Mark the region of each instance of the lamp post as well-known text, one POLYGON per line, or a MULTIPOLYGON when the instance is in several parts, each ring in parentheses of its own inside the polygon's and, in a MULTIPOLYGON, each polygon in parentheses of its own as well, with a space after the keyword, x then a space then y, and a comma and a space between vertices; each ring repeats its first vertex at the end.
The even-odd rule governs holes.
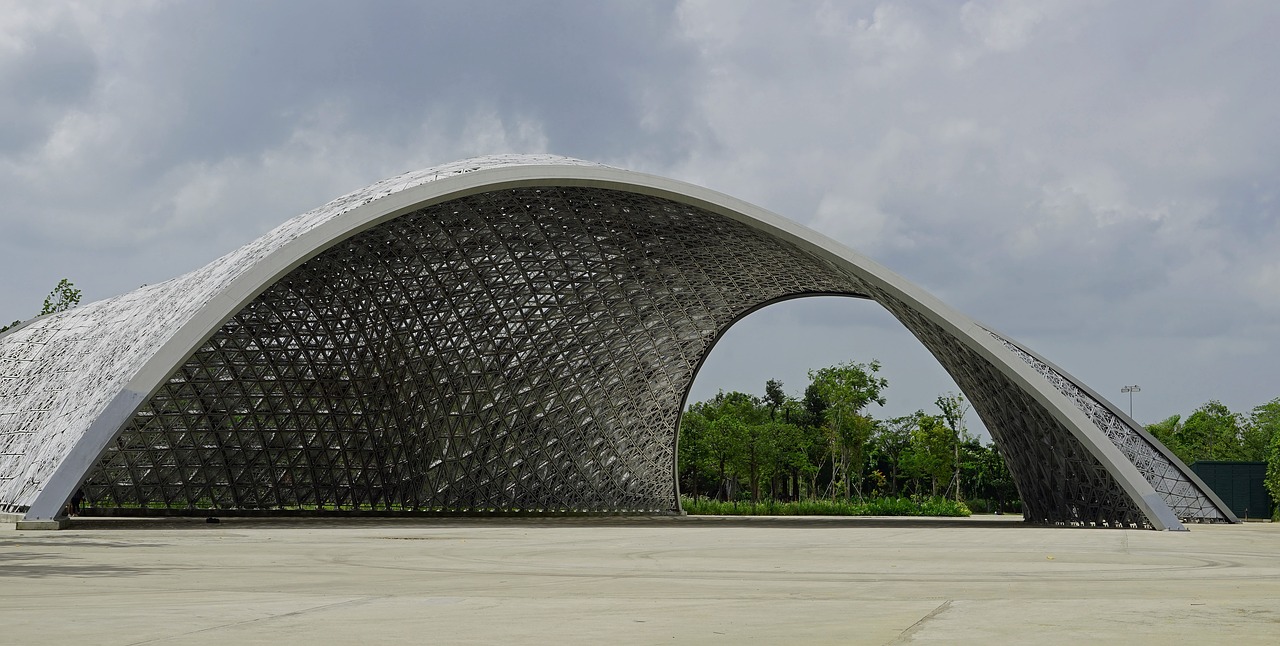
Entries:
POLYGON ((1138 385, 1123 386, 1120 392, 1129 394, 1129 414, 1132 419, 1133 416, 1133 393, 1142 391, 1138 385))

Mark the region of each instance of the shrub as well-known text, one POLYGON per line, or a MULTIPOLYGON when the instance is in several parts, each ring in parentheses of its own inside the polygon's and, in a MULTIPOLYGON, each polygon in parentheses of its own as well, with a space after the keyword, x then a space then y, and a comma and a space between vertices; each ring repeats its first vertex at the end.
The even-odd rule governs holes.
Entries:
POLYGON ((725 502, 707 499, 694 500, 682 497, 682 507, 689 515, 742 515, 803 516, 823 515, 832 516, 933 516, 966 517, 972 514, 966 504, 943 498, 926 498, 918 501, 906 498, 887 498, 872 498, 861 501, 806 500, 791 502, 767 501, 756 504, 745 502, 725 502))

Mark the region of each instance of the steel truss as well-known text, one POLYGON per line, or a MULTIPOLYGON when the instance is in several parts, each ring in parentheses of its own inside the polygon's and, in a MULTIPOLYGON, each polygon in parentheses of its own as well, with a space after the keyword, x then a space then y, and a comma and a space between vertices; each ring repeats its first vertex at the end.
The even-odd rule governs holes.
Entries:
POLYGON ((1031 522, 1101 526, 1179 528, 1178 519, 1235 520, 1182 463, 1122 412, 1057 367, 1006 337, 971 321, 870 261, 765 212, 694 187, 558 158, 506 157, 464 162, 383 182, 298 218, 236 253, 172 282, 35 323, 0 339, 0 440, 8 482, 0 482, 0 510, 47 518, 79 487, 92 507, 161 512, 499 513, 670 512, 680 509, 675 475, 676 429, 693 377, 715 343, 734 322, 760 307, 789 298, 835 294, 873 300, 886 308, 932 352, 969 398, 1007 460, 1031 522), (309 240, 351 213, 443 177, 465 188, 384 216, 372 211, 333 239, 309 240), (242 305, 217 315, 218 298, 246 280, 263 283, 242 305), (86 378, 72 369, 117 356, 121 373, 86 378), (492 188, 461 174, 517 166, 492 188), (181 334, 212 315, 217 322, 180 354, 181 334), (200 301, 168 312, 161 301, 198 286, 200 301), (564 174, 565 181, 528 181, 522 163, 564 174), (135 387, 153 365, 172 365, 141 395, 135 387), (78 330, 81 345, 53 345, 78 330), (303 248, 297 262, 274 258, 303 248), (40 373, 40 360, 65 367, 40 373), (151 338, 167 349, 147 354, 151 338), (272 278, 272 261, 286 268, 272 278), (58 405, 76 415, 57 417, 58 405))

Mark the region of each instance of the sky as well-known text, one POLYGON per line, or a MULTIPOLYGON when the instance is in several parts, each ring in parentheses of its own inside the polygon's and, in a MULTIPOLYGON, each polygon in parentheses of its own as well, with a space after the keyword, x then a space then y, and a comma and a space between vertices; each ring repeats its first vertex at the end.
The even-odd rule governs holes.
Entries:
MULTIPOLYGON (((1218 399, 1239 413, 1280 396, 1280 34, 1280 3, 1165 1, 780 2, 774 1, 324 2, 1 2, 0 8, 0 321, 30 318, 59 279, 70 278, 89 302, 180 275, 247 243, 289 218, 385 177, 476 155, 551 152, 691 182, 746 200, 817 230, 875 259, 970 316, 1022 342, 1127 409, 1121 387, 1136 384, 1133 415, 1147 424, 1218 399)), ((722 389, 762 394, 766 379, 779 378, 793 396, 802 393, 808 371, 838 362, 879 360, 889 384, 881 417, 932 409, 934 398, 957 387, 913 337, 874 302, 824 297, 766 307, 729 330, 699 374, 690 400, 706 399, 722 389)))

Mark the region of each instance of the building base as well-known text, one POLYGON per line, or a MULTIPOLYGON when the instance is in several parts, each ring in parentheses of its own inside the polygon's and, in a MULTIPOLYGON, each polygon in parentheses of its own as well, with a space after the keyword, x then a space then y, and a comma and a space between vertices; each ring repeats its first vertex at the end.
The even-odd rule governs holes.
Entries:
POLYGON ((28 520, 17 520, 15 529, 20 530, 58 530, 66 528, 70 526, 70 522, 69 518, 63 518, 28 520))

